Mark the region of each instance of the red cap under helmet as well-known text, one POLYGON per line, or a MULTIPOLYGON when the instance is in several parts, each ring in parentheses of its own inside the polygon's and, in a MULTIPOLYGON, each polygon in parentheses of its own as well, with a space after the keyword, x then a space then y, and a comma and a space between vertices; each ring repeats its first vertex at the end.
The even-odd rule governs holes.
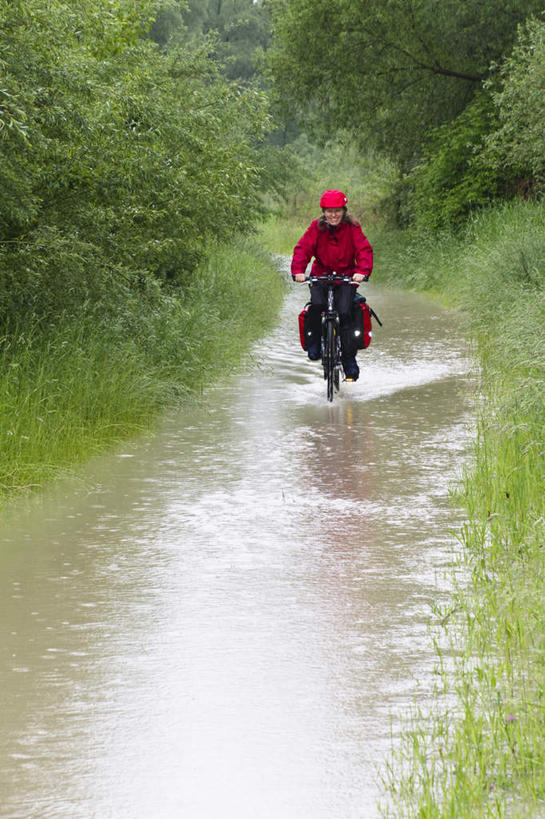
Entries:
POLYGON ((339 208, 346 207, 347 202, 347 198, 344 193, 338 190, 326 190, 322 196, 320 202, 320 208, 339 208))

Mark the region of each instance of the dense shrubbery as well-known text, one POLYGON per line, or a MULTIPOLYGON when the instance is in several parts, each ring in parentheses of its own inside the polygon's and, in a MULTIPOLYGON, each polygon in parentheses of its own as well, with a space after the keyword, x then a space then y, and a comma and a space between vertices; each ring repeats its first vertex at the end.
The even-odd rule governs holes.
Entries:
POLYGON ((502 67, 500 88, 492 95, 499 111, 500 127, 494 130, 488 139, 489 151, 487 156, 495 166, 510 170, 513 176, 519 179, 523 189, 543 191, 545 179, 545 21, 530 20, 520 31, 517 45, 502 67))
POLYGON ((249 227, 260 209, 261 163, 257 150, 267 116, 262 95, 227 83, 204 49, 181 47, 164 54, 154 43, 140 37, 152 14, 150 3, 127 0, 71 3, 69 7, 59 0, 18 0, 0 4, 3 75, 0 117, 0 328, 18 317, 51 316, 104 304, 131 290, 145 289, 149 278, 182 283, 189 277, 210 237, 227 239, 249 227))
POLYGON ((420 227, 435 229, 459 225, 466 221, 469 213, 507 193, 508 183, 498 168, 491 167, 483 155, 485 140, 497 119, 496 112, 489 95, 483 93, 475 98, 458 117, 454 122, 436 129, 425 147, 423 161, 405 178, 408 189, 406 209, 408 220, 414 222, 420 227))

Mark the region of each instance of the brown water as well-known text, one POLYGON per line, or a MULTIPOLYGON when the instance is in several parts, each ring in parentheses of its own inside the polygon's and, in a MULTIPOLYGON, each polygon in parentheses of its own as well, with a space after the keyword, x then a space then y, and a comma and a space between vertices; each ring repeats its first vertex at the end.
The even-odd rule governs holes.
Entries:
POLYGON ((279 326, 246 370, 208 392, 199 405, 168 416, 158 435, 90 465, 88 489, 66 484, 5 516, 0 541, 0 610, 3 633, 0 663, 0 815, 4 817, 246 819, 363 819, 376 816, 380 787, 377 772, 390 746, 390 717, 395 725, 414 700, 423 703, 431 687, 433 656, 427 631, 431 602, 449 594, 445 573, 455 547, 446 530, 457 522, 446 496, 467 448, 471 407, 464 345, 455 317, 422 297, 365 290, 385 323, 364 355, 361 381, 345 387, 333 405, 328 405, 319 369, 296 348, 296 315, 305 295, 299 287, 288 298, 279 326))

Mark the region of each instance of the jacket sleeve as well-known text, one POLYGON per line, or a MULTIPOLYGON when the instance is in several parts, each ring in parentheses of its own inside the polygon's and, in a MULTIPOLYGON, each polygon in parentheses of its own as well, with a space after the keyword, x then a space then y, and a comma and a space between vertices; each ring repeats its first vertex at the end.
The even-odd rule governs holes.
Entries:
POLYGON ((366 276, 370 276, 373 266, 373 251, 370 244, 359 225, 353 227, 353 239, 355 250, 355 263, 356 261, 355 272, 366 276))
POLYGON ((305 273, 308 264, 316 252, 317 229, 314 221, 309 227, 296 245, 294 249, 291 265, 291 271, 292 277, 298 274, 305 273))

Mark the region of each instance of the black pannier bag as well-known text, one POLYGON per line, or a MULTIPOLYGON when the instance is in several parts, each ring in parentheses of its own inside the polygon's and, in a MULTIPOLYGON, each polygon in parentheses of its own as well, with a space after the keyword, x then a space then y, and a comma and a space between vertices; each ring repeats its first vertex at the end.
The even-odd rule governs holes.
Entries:
MULTIPOLYGON (((354 299, 352 310, 352 334, 356 349, 366 349, 371 342, 372 334, 372 317, 377 320, 378 324, 382 327, 382 323, 377 315, 367 303, 365 297, 356 293, 354 299)), ((309 346, 314 340, 315 332, 311 329, 309 319, 309 308, 311 303, 308 302, 298 316, 299 335, 301 346, 306 352, 309 346)))

